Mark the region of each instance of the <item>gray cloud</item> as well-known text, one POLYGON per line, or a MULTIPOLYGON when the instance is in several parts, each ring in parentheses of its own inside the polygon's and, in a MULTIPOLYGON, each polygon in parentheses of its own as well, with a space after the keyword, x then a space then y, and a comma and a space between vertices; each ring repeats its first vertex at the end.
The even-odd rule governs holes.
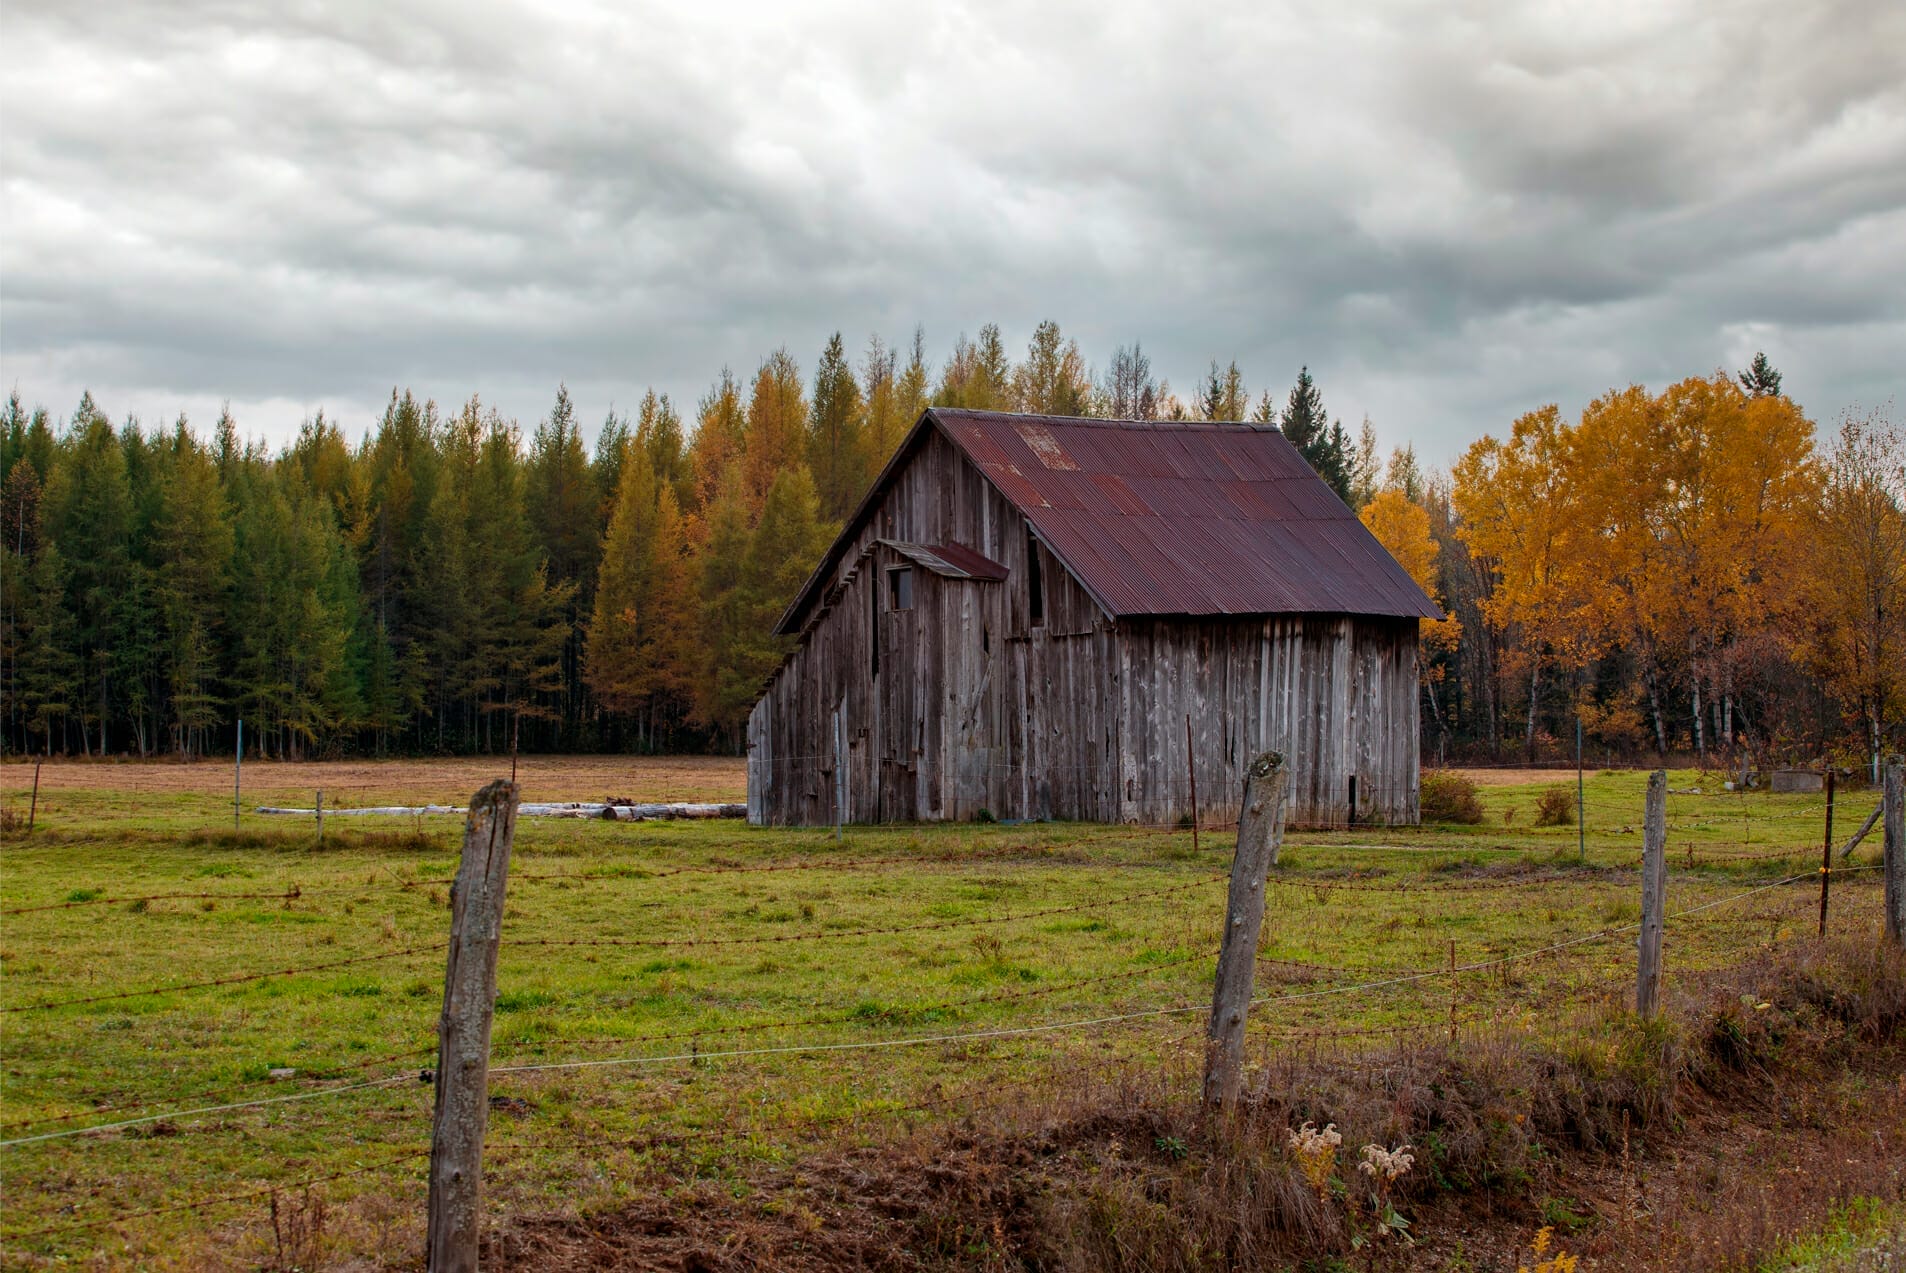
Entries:
POLYGON ((810 363, 831 330, 903 340, 919 321, 936 351, 991 319, 1015 342, 1053 316, 1101 362, 1116 343, 1139 339, 1182 390, 1214 355, 1280 392, 1308 361, 1332 410, 1444 460, 1469 438, 1547 400, 1572 410, 1607 387, 1736 366, 1764 347, 1817 419, 1906 389, 1906 13, 1888 0, 1784 4, 1551 6, 1224 4, 1198 14, 1124 4, 815 6, 408 4, 16 3, 0 14, 10 73, 0 88, 0 377, 63 413, 87 385, 115 413, 206 415, 228 396, 248 429, 282 439, 317 405, 361 428, 394 383, 453 402, 474 391, 528 422, 564 380, 593 416, 653 385, 691 402, 724 363, 744 372, 782 343, 810 363))

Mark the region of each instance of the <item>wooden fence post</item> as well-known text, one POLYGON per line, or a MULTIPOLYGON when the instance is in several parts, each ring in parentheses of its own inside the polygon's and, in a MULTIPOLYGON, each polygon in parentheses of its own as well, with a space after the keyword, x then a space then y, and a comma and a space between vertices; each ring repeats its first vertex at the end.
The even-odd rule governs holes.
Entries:
POLYGON ((451 894, 451 929, 435 1084, 435 1106, 429 1172, 427 1263, 429 1273, 474 1273, 478 1266, 482 1145, 487 1126, 488 1104, 487 1082, 499 939, 518 798, 516 784, 499 780, 484 787, 472 798, 458 873, 451 894))
POLYGON ((40 784, 41 761, 36 760, 27 831, 31 833, 34 828, 37 812, 37 797, 40 784))
POLYGON ((1883 783, 1883 824, 1884 930, 1886 939, 1896 946, 1906 946, 1906 759, 1895 753, 1886 760, 1883 783))
POLYGON ((1644 1019, 1652 1018, 1657 1012, 1661 970, 1660 963, 1666 880, 1666 771, 1657 769, 1649 775, 1646 794, 1644 844, 1642 867, 1642 910, 1640 930, 1636 998, 1636 1012, 1644 1019))
POLYGON ((1256 757, 1248 768, 1236 850, 1230 879, 1208 1031, 1204 1101, 1227 1107, 1235 1102, 1241 1089, 1245 1023, 1252 994, 1256 957, 1265 906, 1265 884, 1269 869, 1276 865, 1282 838, 1288 772, 1281 754, 1270 750, 1256 757))
POLYGON ((1836 774, 1830 766, 1824 775, 1825 791, 1825 825, 1820 876, 1820 894, 1818 935, 1824 937, 1827 929, 1833 845, 1833 818, 1836 774))
POLYGON ((238 830, 240 823, 240 810, 243 744, 243 718, 238 718, 236 724, 235 760, 234 777, 234 829, 238 830))

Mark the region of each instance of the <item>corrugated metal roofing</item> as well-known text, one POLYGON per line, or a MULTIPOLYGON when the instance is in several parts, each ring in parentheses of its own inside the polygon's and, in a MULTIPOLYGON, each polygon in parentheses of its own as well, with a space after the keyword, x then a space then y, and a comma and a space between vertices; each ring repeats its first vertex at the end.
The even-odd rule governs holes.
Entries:
POLYGON ((1316 612, 1442 618, 1439 610, 1275 428, 1237 425, 1110 421, 935 409, 927 415, 1028 518, 1038 536, 1112 615, 1221 615, 1316 612))
MULTIPOLYGON (((796 632, 828 575, 928 430, 938 428, 1021 511, 1037 535, 1112 616, 1319 613, 1441 618, 1441 612, 1277 430, 1264 426, 1076 419, 933 408, 916 423, 778 625, 777 632, 796 632)), ((966 572, 985 577, 954 556, 962 551, 1004 573, 1004 568, 959 545, 936 545, 929 551, 966 572)))
POLYGON ((939 575, 954 578, 968 578, 985 581, 1003 581, 1009 576, 1008 568, 965 545, 953 544, 919 545, 896 540, 882 539, 876 542, 884 544, 910 560, 939 575))

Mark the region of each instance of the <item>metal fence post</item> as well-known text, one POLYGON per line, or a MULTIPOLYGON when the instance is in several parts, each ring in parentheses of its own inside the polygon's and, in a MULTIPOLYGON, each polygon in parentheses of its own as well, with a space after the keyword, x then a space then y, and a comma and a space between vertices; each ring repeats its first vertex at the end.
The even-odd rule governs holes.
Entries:
POLYGON ((1645 1020, 1657 1013, 1661 970, 1660 966, 1666 882, 1666 771, 1657 769, 1649 775, 1646 796, 1644 846, 1642 866, 1642 910, 1639 941, 1636 998, 1636 1012, 1645 1020))
POLYGON ((1265 907, 1265 885, 1269 869, 1276 864, 1282 835, 1288 773, 1281 754, 1273 751, 1260 754, 1248 767, 1238 838, 1230 879, 1208 1031, 1204 1095, 1206 1103, 1228 1106, 1235 1102, 1241 1090, 1245 1024, 1252 995, 1256 956, 1265 907))
POLYGON ((516 784, 500 780, 483 787, 471 801, 458 873, 451 894, 452 919, 435 1084, 435 1106, 429 1172, 427 1263, 429 1273, 474 1273, 478 1266, 482 1148, 489 1110, 487 1084, 500 930, 518 799, 516 784))

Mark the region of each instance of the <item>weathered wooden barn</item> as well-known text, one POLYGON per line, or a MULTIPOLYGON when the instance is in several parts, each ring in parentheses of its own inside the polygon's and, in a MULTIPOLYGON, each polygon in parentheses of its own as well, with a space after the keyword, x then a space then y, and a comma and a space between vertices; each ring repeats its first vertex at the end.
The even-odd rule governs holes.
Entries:
POLYGON ((800 639, 753 709, 748 728, 748 815, 757 824, 912 821, 983 817, 1175 824, 1191 812, 1194 777, 1203 820, 1235 819, 1245 764, 1265 747, 1284 752, 1291 767, 1291 821, 1304 824, 1418 821, 1418 621, 1441 613, 1282 436, 1271 427, 1072 419, 934 408, 914 426, 776 628, 800 639))

